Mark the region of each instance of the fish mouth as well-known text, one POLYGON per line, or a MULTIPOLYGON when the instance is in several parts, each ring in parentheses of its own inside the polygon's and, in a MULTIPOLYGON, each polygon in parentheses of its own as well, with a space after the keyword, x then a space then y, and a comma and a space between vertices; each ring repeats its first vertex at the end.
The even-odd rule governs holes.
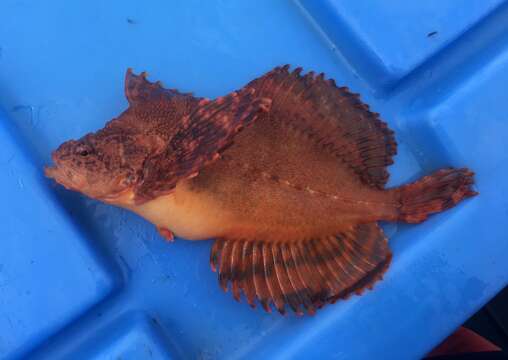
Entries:
POLYGON ((45 166, 44 168, 44 172, 45 176, 56 181, 60 183, 62 169, 58 166, 60 165, 57 157, 54 151, 51 155, 52 160, 54 164, 55 165, 49 166, 45 166))
MULTIPOLYGON (((132 190, 131 188, 121 188, 116 191, 106 192, 98 192, 96 191, 92 192, 85 180, 78 176, 71 170, 55 161, 55 165, 51 166, 45 166, 44 169, 45 176, 55 181, 59 184, 63 186, 68 190, 80 192, 95 199, 108 203, 115 203, 123 198, 128 199, 132 190)), ((120 179, 116 182, 120 185, 120 179)))
POLYGON ((81 191, 79 184, 76 183, 74 174, 70 170, 66 169, 55 161, 55 165, 51 166, 44 166, 44 172, 45 176, 55 181, 59 184, 65 187, 66 189, 76 191, 81 191))
POLYGON ((46 177, 56 180, 58 170, 56 166, 45 166, 44 169, 44 173, 46 177))
POLYGON ((71 190, 75 190, 71 183, 63 174, 62 169, 58 168, 58 166, 47 166, 44 168, 44 172, 45 176, 53 180, 62 185, 67 189, 71 190))

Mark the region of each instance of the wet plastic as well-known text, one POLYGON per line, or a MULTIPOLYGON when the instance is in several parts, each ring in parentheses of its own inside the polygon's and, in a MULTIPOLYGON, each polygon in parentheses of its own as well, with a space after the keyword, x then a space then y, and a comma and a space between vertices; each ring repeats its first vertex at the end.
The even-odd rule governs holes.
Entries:
POLYGON ((359 2, 354 0, 250 1, 90 1, 77 3, 64 0, 37 2, 6 0, 0 5, 0 130, 0 220, 0 358, 61 359, 175 359, 312 358, 369 359, 380 357, 392 359, 420 358, 507 284, 508 171, 506 166, 508 55, 508 5, 501 0, 465 1, 458 5, 441 1, 409 2, 404 0, 359 2), (50 151, 63 141, 98 128, 126 108, 122 80, 127 67, 149 72, 151 80, 162 80, 165 85, 212 98, 230 91, 277 65, 288 63, 321 72, 357 92, 395 130, 399 148, 389 185, 397 185, 444 166, 468 166, 476 172, 478 196, 417 226, 385 225, 395 257, 385 279, 364 295, 326 307, 313 317, 278 316, 235 302, 230 294, 223 293, 207 263, 211 242, 165 242, 150 224, 131 213, 93 201, 67 191, 43 177, 42 166, 49 162, 50 151))

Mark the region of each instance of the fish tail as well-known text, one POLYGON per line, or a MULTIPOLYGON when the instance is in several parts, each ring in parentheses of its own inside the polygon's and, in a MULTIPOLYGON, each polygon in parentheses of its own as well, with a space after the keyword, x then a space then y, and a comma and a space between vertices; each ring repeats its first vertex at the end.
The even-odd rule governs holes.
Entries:
POLYGON ((410 223, 419 223, 423 221, 431 214, 440 212, 453 207, 464 199, 479 194, 472 189, 474 173, 468 169, 464 168, 459 169, 453 168, 446 168, 424 177, 410 184, 401 187, 394 190, 400 202, 398 220, 410 223))

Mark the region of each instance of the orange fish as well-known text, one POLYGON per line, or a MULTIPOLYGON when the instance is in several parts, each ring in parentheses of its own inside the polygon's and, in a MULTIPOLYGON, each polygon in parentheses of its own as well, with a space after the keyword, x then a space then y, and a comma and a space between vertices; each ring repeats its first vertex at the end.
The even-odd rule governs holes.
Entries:
POLYGON ((324 305, 372 287, 390 265, 391 254, 386 238, 377 221, 417 223, 424 221, 430 214, 441 212, 476 194, 472 189, 473 173, 467 169, 442 169, 413 183, 385 190, 388 173, 385 167, 393 163, 396 147, 393 131, 355 95, 343 87, 337 87, 334 81, 312 72, 302 75, 300 67, 291 72, 288 66, 278 67, 229 95, 212 100, 194 97, 146 80, 146 74, 136 75, 127 70, 125 88, 129 108, 97 132, 63 143, 52 155, 55 165, 46 169, 46 174, 67 188, 105 202, 132 210, 156 225, 162 235, 170 240, 175 235, 191 240, 216 239, 211 252, 212 270, 218 271, 220 286, 227 291, 230 282, 233 295, 239 301, 242 291, 248 303, 254 308, 257 300, 266 311, 271 311, 271 303, 281 313, 285 313, 287 304, 296 314, 313 313, 324 305))

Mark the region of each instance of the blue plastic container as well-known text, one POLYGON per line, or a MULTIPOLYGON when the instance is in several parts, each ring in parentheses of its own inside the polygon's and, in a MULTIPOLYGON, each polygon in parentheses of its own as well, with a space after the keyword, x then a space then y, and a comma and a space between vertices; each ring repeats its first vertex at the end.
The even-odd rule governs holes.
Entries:
POLYGON ((357 0, 169 1, 34 1, 5 0, 0 3, 0 133, 0 358, 9 359, 220 359, 268 358, 419 359, 506 285, 508 278, 508 230, 508 152, 505 141, 508 136, 508 4, 501 0, 463 0, 459 7, 455 1, 357 0), (50 151, 62 142, 98 128, 127 107, 123 92, 123 77, 127 67, 148 71, 151 79, 202 96, 214 97, 228 92, 284 62, 323 72, 359 93, 395 130, 400 150, 391 169, 390 185, 397 185, 443 166, 468 166, 476 172, 478 196, 417 226, 386 225, 395 259, 384 280, 362 296, 327 307, 314 317, 300 318, 254 311, 221 291, 208 263, 210 242, 165 242, 151 225, 135 215, 68 192, 43 177, 42 166, 49 162, 50 151))

